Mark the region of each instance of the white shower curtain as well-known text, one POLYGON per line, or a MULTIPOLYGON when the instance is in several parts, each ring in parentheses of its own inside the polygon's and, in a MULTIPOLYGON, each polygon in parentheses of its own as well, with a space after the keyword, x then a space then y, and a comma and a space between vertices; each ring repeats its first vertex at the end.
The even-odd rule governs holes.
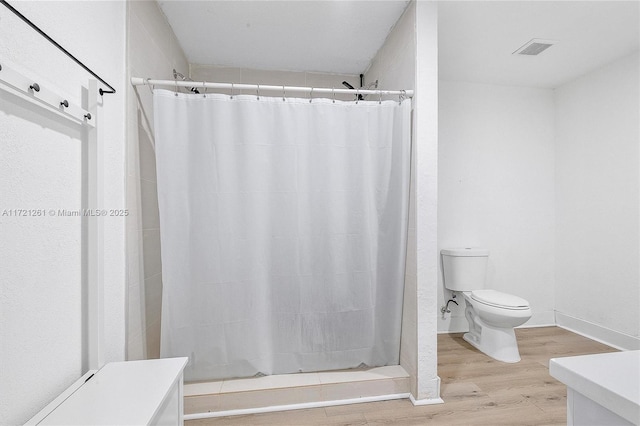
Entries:
POLYGON ((189 356, 185 377, 189 381, 339 369, 398 364, 406 246, 410 153, 410 100, 344 102, 321 99, 290 99, 242 96, 177 94, 164 90, 154 90, 154 111, 163 279, 161 357, 189 356))

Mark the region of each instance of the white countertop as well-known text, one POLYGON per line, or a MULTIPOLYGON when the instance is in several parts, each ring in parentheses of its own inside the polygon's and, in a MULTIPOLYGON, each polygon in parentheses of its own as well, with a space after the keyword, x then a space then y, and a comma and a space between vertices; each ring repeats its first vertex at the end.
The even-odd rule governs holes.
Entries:
POLYGON ((109 363, 102 368, 89 380, 77 390, 39 424, 46 425, 146 425, 151 421, 172 387, 181 376, 188 358, 163 359, 109 363))
POLYGON ((634 424, 640 424, 640 350, 608 353, 550 359, 549 370, 551 376, 564 383, 569 387, 634 424))

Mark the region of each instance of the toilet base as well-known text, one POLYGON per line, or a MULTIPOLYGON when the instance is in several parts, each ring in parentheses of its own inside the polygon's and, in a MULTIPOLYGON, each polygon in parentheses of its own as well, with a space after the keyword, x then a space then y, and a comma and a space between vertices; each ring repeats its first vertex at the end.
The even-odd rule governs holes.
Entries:
POLYGON ((521 359, 519 353, 514 328, 500 328, 489 325, 476 315, 468 315, 472 312, 467 312, 467 316, 470 326, 470 332, 464 334, 463 339, 480 351, 493 358, 499 361, 507 363, 518 363, 521 359))

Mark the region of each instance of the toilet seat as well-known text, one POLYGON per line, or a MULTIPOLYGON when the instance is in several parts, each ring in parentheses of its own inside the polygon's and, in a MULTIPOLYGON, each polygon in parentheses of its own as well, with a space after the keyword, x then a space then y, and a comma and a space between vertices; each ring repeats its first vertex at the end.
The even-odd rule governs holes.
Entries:
POLYGON ((530 308, 528 302, 524 299, 517 296, 489 289, 484 289, 482 290, 476 290, 471 292, 471 297, 474 301, 497 308, 513 310, 525 310, 530 308))

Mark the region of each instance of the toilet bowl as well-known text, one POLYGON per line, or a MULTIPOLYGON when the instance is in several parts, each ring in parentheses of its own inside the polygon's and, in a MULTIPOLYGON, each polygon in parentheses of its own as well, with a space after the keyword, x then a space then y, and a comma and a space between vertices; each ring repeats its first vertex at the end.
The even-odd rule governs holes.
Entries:
POLYGON ((516 327, 525 323, 531 316, 531 310, 528 302, 524 299, 510 294, 488 289, 467 292, 463 292, 465 300, 468 304, 471 304, 478 316, 489 325, 497 327, 516 327))
POLYGON ((469 332, 464 334, 463 339, 482 352, 497 360, 509 363, 514 363, 520 361, 519 353, 514 328, 523 324, 530 319, 532 314, 529 304, 525 299, 506 293, 484 288, 485 284, 486 267, 489 251, 482 249, 462 248, 464 249, 442 249, 441 254, 443 259, 444 279, 445 287, 455 292, 461 292, 466 300, 465 316, 469 324, 469 332))
POLYGON ((463 339, 482 352, 495 359, 503 362, 512 363, 520 361, 520 357, 514 328, 523 324, 531 318, 531 310, 526 300, 509 294, 487 289, 463 293, 466 305, 465 315, 469 325, 469 332, 463 335, 463 339))

